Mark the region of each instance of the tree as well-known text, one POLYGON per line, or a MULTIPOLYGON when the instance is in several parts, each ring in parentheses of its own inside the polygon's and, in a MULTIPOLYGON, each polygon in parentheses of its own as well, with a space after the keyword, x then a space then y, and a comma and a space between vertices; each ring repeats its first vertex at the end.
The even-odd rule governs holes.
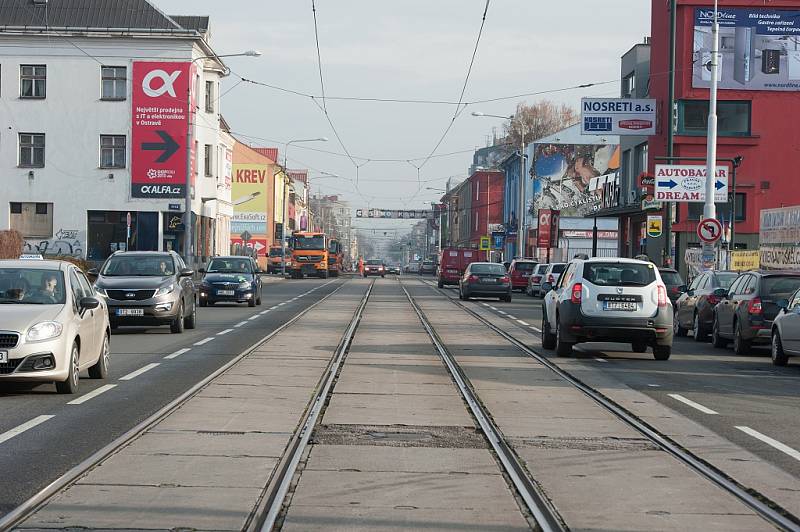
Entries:
POLYGON ((510 120, 503 126, 506 137, 506 142, 515 147, 519 146, 521 134, 519 120, 524 124, 524 138, 525 144, 538 140, 577 123, 579 117, 574 109, 566 105, 558 105, 548 100, 543 100, 532 105, 528 105, 524 103, 518 103, 514 120, 510 120))

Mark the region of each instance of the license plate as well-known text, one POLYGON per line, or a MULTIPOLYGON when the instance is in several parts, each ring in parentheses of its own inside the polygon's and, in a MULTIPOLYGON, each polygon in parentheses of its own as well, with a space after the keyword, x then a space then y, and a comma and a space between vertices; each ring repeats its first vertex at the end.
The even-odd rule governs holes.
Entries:
POLYGON ((605 301, 603 306, 604 310, 611 311, 634 311, 638 310, 638 304, 635 302, 606 301, 605 301))
POLYGON ((217 290, 217 295, 224 296, 233 296, 235 293, 235 291, 233 290, 217 290))
POLYGON ((144 316, 144 309, 136 308, 127 309, 123 308, 116 309, 116 316, 144 316))
POLYGON ((494 284, 498 281, 496 279, 486 278, 481 278, 480 281, 482 283, 490 284, 494 284))
POLYGON ((7 363, 8 361, 8 353, 5 351, 0 351, 0 363, 7 363))

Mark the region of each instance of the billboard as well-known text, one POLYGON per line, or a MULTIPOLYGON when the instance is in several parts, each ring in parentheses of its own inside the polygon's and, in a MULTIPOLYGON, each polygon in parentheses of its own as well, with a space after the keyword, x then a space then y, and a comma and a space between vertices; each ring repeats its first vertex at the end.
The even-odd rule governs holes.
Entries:
POLYGON ((557 247, 558 241, 559 220, 560 216, 559 211, 550 209, 539 209, 538 214, 537 248, 550 248, 557 247))
POLYGON ((355 209, 355 218, 375 218, 398 219, 433 219, 435 214, 433 210, 428 209, 418 210, 377 209, 376 207, 372 209, 355 209))
POLYGON ((190 62, 168 62, 134 61, 132 73, 131 198, 184 198, 187 174, 186 147, 189 120, 187 96, 190 88, 190 62))
POLYGON ((656 134, 656 99, 604 98, 582 98, 581 105, 581 134, 603 134, 647 136, 656 134))
MULTIPOLYGON (((268 242, 266 238, 252 238, 247 241, 246 246, 251 252, 255 251, 255 256, 260 257, 266 257, 268 250, 268 242)), ((234 250, 242 250, 246 245, 240 237, 231 236, 231 245, 234 250)))
POLYGON ((603 175, 611 174, 619 170, 620 162, 619 148, 617 144, 573 144, 533 143, 533 166, 531 172, 534 181, 532 189, 535 196, 535 203, 538 208, 560 210, 562 216, 583 216, 597 210, 600 206, 603 188, 591 189, 592 180, 603 175))
MULTIPOLYGON (((754 7, 750 8, 722 8, 718 10, 720 48, 719 89, 793 91, 800 90, 800 47, 796 44, 800 33, 800 10, 765 9, 754 7)), ((694 31, 692 87, 710 88, 711 74, 710 70, 712 39, 713 8, 696 8, 694 12, 694 31)))
POLYGON ((254 163, 244 163, 240 164, 234 163, 233 167, 232 200, 234 213, 231 224, 231 234, 237 235, 247 231, 254 235, 267 235, 268 182, 272 177, 270 165, 254 163))
MULTIPOLYGON (((655 200, 660 201, 687 202, 705 202, 705 192, 707 168, 701 165, 673 165, 657 164, 655 168, 655 200)), ((715 180, 715 202, 724 203, 728 201, 728 168, 724 166, 717 166, 715 180)))
POLYGON ((789 207, 761 210, 760 215, 759 244, 759 255, 760 267, 766 269, 800 269, 800 206, 789 207))

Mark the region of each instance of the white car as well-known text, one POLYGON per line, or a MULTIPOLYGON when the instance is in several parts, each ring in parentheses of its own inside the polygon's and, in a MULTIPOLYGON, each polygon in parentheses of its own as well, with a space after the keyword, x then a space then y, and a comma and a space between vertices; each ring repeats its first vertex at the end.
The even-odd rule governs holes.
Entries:
MULTIPOLYGON (((562 273, 563 273, 567 265, 568 264, 562 263, 549 263, 546 269, 542 280, 542 284, 547 283, 553 286, 556 286, 562 273)), ((542 294, 547 293, 542 290, 542 294)))
POLYGON ((583 342, 612 342, 629 343, 634 351, 641 353, 652 347, 655 360, 666 360, 670 357, 673 338, 673 310, 666 288, 655 265, 649 262, 623 258, 594 258, 585 260, 577 259, 570 262, 556 285, 544 284, 543 289, 547 292, 543 301, 542 344, 545 349, 555 349, 558 356, 568 356, 575 344, 583 342))
POLYGON ((91 378, 105 379, 108 375, 110 326, 106 302, 97 295, 83 272, 70 263, 61 261, 0 260, 0 321, 3 329, 0 333, 0 381, 35 382, 54 382, 59 393, 72 394, 78 392, 79 372, 87 370, 91 378))

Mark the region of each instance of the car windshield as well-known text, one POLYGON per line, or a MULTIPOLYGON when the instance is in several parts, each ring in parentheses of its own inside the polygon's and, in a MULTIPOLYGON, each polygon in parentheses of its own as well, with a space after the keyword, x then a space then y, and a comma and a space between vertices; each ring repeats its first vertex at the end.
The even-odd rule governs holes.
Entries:
POLYGON ((515 270, 520 271, 527 272, 531 272, 536 268, 536 263, 528 262, 518 262, 514 264, 515 270))
POLYGON ((299 236, 294 238, 294 249, 299 250, 325 250, 325 240, 323 236, 299 236))
POLYGON ((679 273, 675 272, 666 271, 662 271, 661 274, 662 279, 666 285, 675 286, 679 286, 683 284, 682 278, 679 273))
POLYGON ((775 300, 780 299, 787 298, 796 290, 800 287, 800 277, 792 276, 769 276, 762 279, 761 296, 766 298, 775 300))
POLYGON ((383 261, 375 259, 371 259, 367 261, 368 266, 369 265, 381 265, 383 261))
POLYGON ((282 250, 279 248, 272 248, 274 249, 270 249, 269 256, 272 257, 278 257, 282 256, 282 250))
POLYGON ((552 265, 552 273, 560 274, 564 271, 566 264, 556 264, 552 265))
POLYGON ((644 264, 620 262, 592 262, 584 264, 583 279, 597 286, 646 286, 652 283, 656 280, 655 269, 652 264, 644 264))
POLYGON ((250 261, 246 259, 229 259, 215 259, 211 261, 207 270, 207 273, 252 273, 252 269, 250 261))
POLYGON ((43 305, 64 304, 66 296, 64 277, 60 270, 24 268, 0 268, 0 304, 39 304, 43 305))
POLYGON ((145 255, 135 254, 127 255, 123 254, 110 257, 105 264, 101 272, 102 276, 167 276, 175 274, 175 269, 172 257, 164 255, 145 255))
POLYGON ((470 273, 475 274, 480 274, 503 275, 506 273, 505 267, 501 264, 482 264, 472 264, 470 267, 470 273))
POLYGON ((738 274, 734 273, 717 273, 715 276, 717 281, 717 285, 722 288, 730 288, 733 282, 738 278, 738 274))

